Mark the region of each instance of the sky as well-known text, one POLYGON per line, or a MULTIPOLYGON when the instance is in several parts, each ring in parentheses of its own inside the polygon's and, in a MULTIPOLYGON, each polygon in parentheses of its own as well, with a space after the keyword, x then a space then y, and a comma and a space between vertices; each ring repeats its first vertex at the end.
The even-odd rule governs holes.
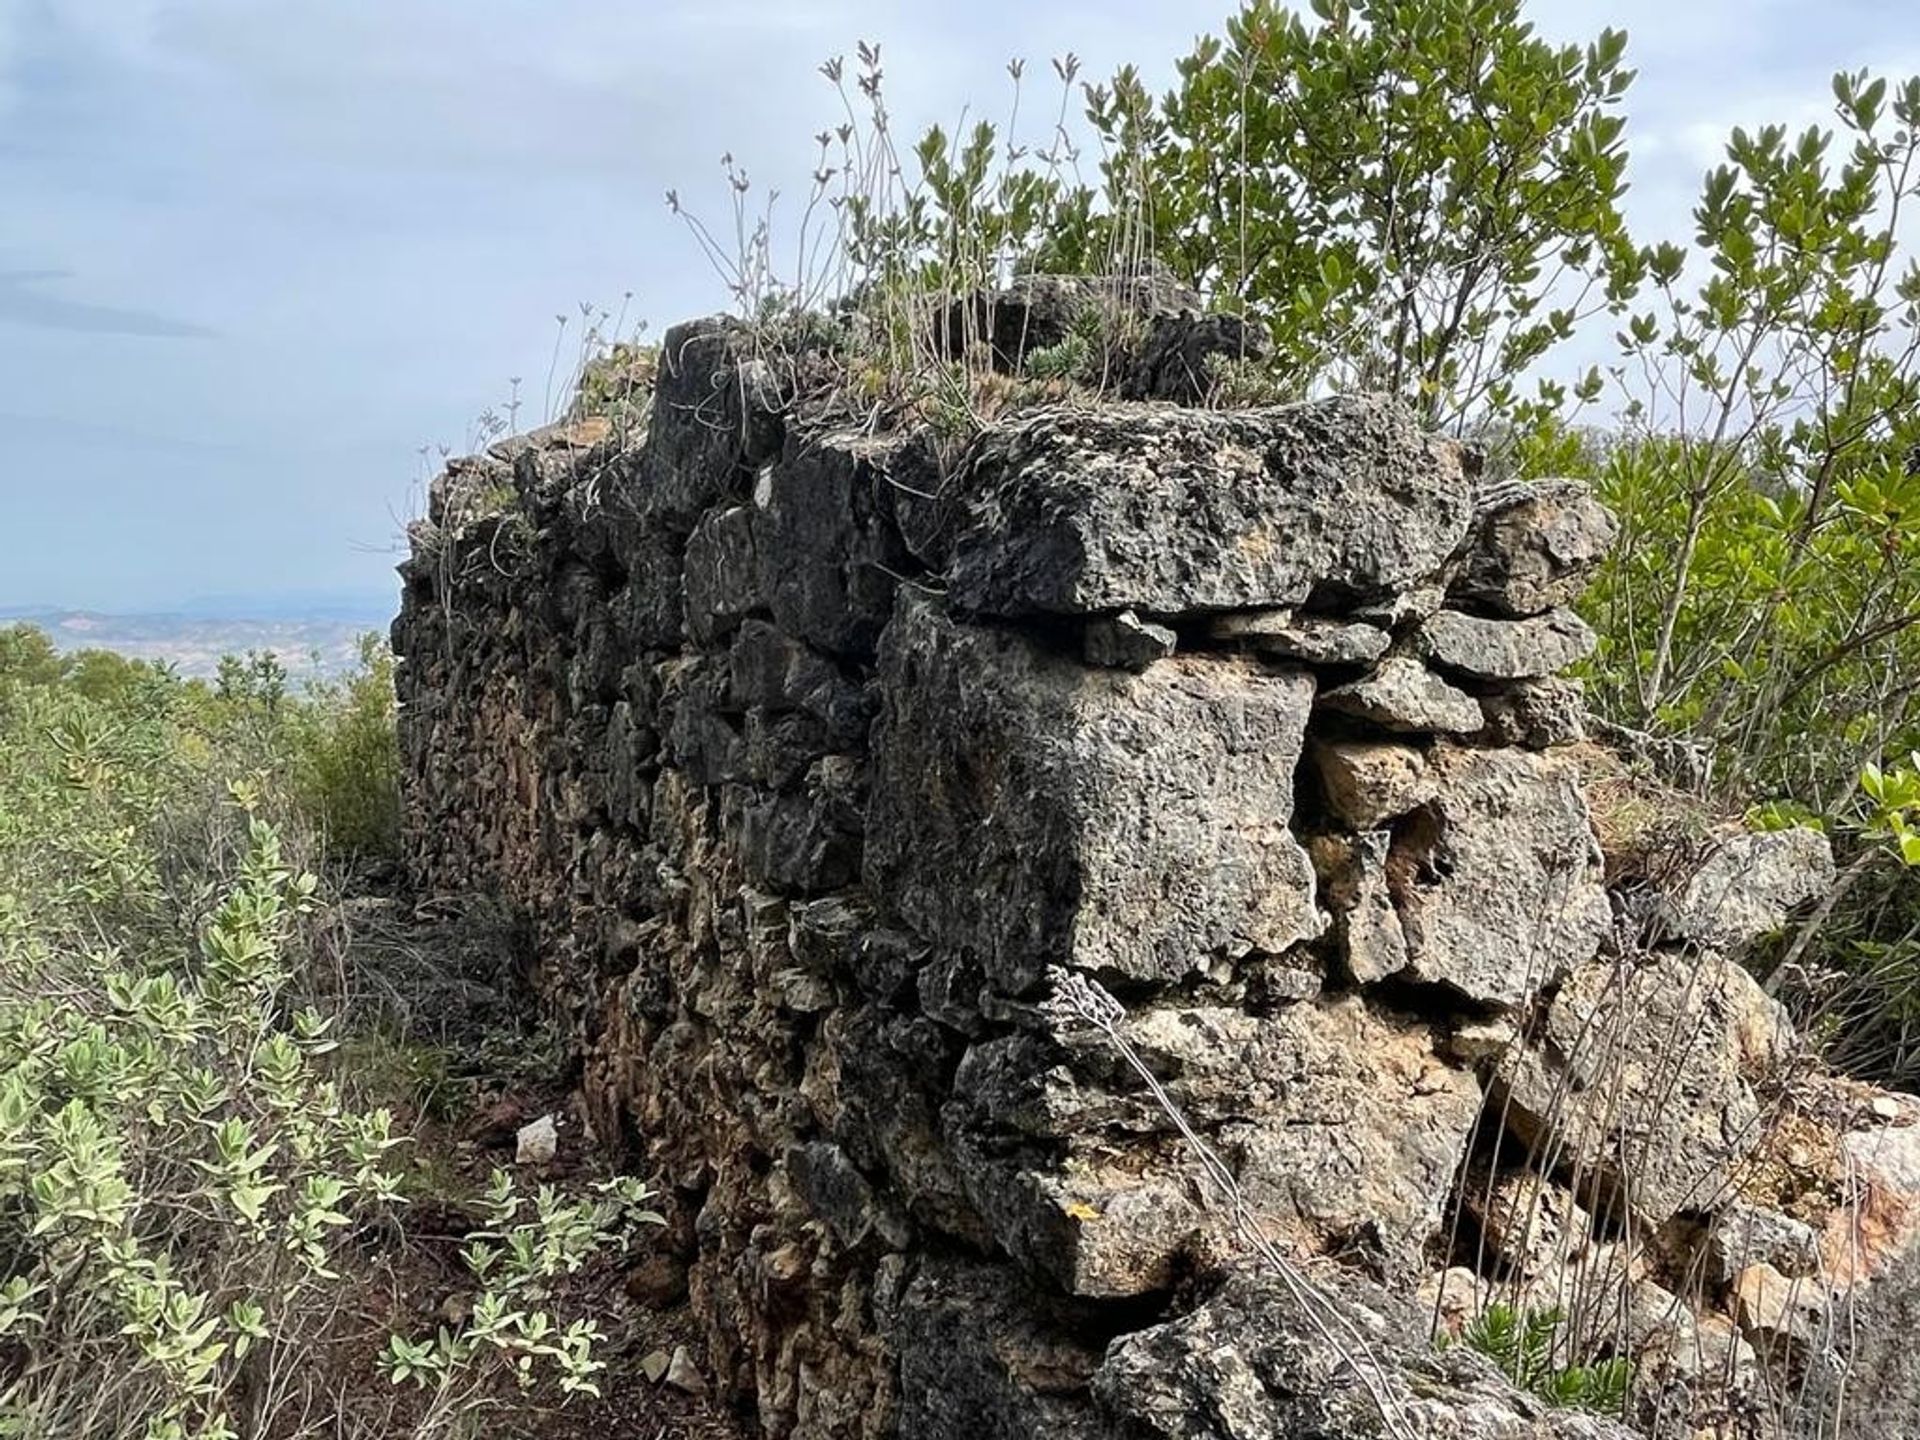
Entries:
MULTIPOLYGON (((803 194, 814 134, 835 118, 835 99, 815 66, 864 38, 880 42, 898 130, 1006 106, 1008 58, 1027 58, 1030 107, 1046 89, 1047 59, 1074 51, 1092 78, 1132 60, 1158 89, 1197 33, 1220 28, 1228 0, 967 0, 967 4, 796 0, 0 0, 0 605, 167 611, 213 595, 278 610, 385 604, 403 530, 442 451, 468 448, 479 416, 519 393, 522 425, 542 418, 550 371, 572 367, 585 307, 652 328, 725 306, 724 288, 662 199, 669 188, 709 218, 729 212, 719 157, 731 153, 762 190, 803 194)), ((1535 0, 1529 11, 1550 37, 1583 40, 1607 24, 1630 31, 1631 216, 1641 236, 1685 238, 1694 188, 1733 123, 1823 121, 1834 69, 1920 70, 1920 7, 1889 0, 1535 0)))

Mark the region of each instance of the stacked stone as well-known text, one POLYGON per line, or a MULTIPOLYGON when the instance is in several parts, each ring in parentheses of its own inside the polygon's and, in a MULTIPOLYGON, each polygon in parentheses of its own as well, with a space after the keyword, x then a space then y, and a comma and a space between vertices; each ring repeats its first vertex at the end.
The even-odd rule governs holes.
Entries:
POLYGON ((1033 412, 990 427, 943 477, 924 438, 803 425, 743 331, 705 321, 668 333, 648 432, 638 444, 581 420, 450 467, 417 534, 398 623, 410 867, 427 890, 486 890, 526 912, 539 939, 541 988, 581 1052, 594 1130, 668 1185, 674 1245, 721 1384, 775 1437, 1365 1436, 1380 1424, 1325 1325, 1244 1260, 1175 1126, 1106 1039, 1045 1003, 1061 972, 1099 981, 1126 1009, 1120 1028, 1285 1250, 1350 1266, 1328 1295, 1336 1333, 1365 1334, 1422 1435, 1603 1436, 1603 1421, 1543 1411, 1461 1351, 1436 1356, 1409 1298, 1424 1285, 1474 1292, 1517 1272, 1492 1195, 1526 1192, 1587 1234, 1555 1248, 1554 1265, 1595 1265, 1598 1240, 1721 1212, 1756 1086, 1783 1031, 1738 967, 1686 938, 1687 916, 1751 903, 1741 885, 1673 897, 1673 942, 1650 958, 1602 951, 1614 928, 1575 760, 1579 695, 1555 674, 1593 646, 1568 604, 1612 537, 1612 521, 1579 487, 1553 482, 1477 496, 1465 454, 1385 402, 1352 398, 1225 414, 1141 403, 1033 412), (1619 1135, 1647 1131, 1668 1077, 1630 1046, 1584 1055, 1598 1012, 1624 1013, 1622 976, 1646 991, 1627 1007, 1708 1037, 1682 1085, 1701 1104, 1623 1169, 1619 1135), (1488 1253, 1477 1271, 1455 1271, 1463 1206, 1488 1253), (1231 1332, 1245 1367, 1216 1362, 1231 1332))

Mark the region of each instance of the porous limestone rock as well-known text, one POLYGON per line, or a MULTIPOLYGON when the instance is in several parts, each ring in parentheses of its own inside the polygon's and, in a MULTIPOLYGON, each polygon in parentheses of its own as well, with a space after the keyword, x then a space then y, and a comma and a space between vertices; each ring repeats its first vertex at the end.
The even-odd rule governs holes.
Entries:
POLYGON ((1415 659, 1389 656, 1363 678, 1322 692, 1319 703, 1328 711, 1353 717, 1394 733, 1471 735, 1485 723, 1475 699, 1435 674, 1415 659))
POLYGON ((1717 1285, 1732 1285, 1747 1266, 1764 1263, 1787 1277, 1811 1276, 1819 1267, 1819 1237, 1813 1227, 1781 1212, 1738 1199, 1717 1212, 1709 1228, 1706 1253, 1708 1278, 1717 1285))
POLYGON ((1164 615, 1299 604, 1311 597, 1362 599, 1392 594, 1435 572, 1466 534, 1472 503, 1457 444, 1421 434, 1405 409, 1373 398, 1342 397, 1254 411, 1218 412, 1119 406, 1043 412, 988 431, 975 445, 956 493, 961 512, 948 566, 952 599, 962 610, 1004 617, 1112 611, 1127 608, 1164 615))
POLYGON ((1661 908, 1662 928, 1670 937, 1709 949, 1735 952, 1784 927, 1794 908, 1819 898, 1834 882, 1834 865, 1830 844, 1822 833, 1808 827, 1795 826, 1773 832, 1723 831, 1712 838, 1703 856, 1661 908))
POLYGON ((1422 748, 1398 741, 1322 740, 1312 741, 1309 752, 1327 805, 1337 820, 1357 831, 1370 830, 1409 812, 1433 798, 1437 788, 1422 748))
POLYGON ((1548 1009, 1542 1031, 1505 1053, 1495 1072, 1496 1101, 1511 1131, 1532 1146, 1543 1162, 1568 1175, 1593 1206, 1651 1228, 1685 1210, 1710 1211, 1728 1199, 1737 1170, 1762 1140, 1761 1108, 1752 1085, 1767 1078, 1782 1053, 1786 1023, 1744 970, 1718 956, 1655 955, 1641 960, 1585 963, 1568 978, 1548 1009))
POLYGON ((1414 650, 1439 671, 1480 680, 1509 681, 1532 679, 1551 675, 1590 655, 1597 641, 1593 631, 1570 610, 1560 609, 1526 619, 1487 618, 1444 609, 1427 617, 1413 635, 1414 650))
POLYGON ((1617 536, 1617 524, 1608 510, 1592 497, 1583 481, 1549 479, 1513 486, 1481 505, 1471 540, 1449 590, 1455 604, 1483 607, 1499 615, 1522 617, 1535 615, 1575 600, 1617 536))
POLYGON ((1355 836, 1339 835, 1315 836, 1308 846, 1321 886, 1322 898, 1333 917, 1333 940, 1351 978, 1365 986, 1403 971, 1410 959, 1406 937, 1392 899, 1386 865, 1391 839, 1390 832, 1377 830, 1355 836))
POLYGON ((1500 1274, 1532 1281, 1556 1272, 1592 1242, 1593 1220, 1568 1191, 1530 1169, 1470 1173, 1461 1189, 1461 1206, 1476 1224, 1480 1241, 1500 1274))
POLYGON ((1290 608, 1233 612, 1212 618, 1206 632, 1213 641, 1237 642, 1250 651, 1317 665, 1367 665, 1384 655, 1391 640, 1386 631, 1372 624, 1326 616, 1297 615, 1290 608))
POLYGON ((1632 1433, 1617 1422, 1576 1410, 1554 1408, 1543 1399, 1514 1389, 1486 1360, 1464 1345, 1437 1350, 1426 1341, 1430 1317, 1405 1299, 1348 1276, 1317 1275, 1312 1310, 1280 1276, 1239 1270, 1211 1299, 1186 1315, 1115 1340, 1091 1383, 1105 1410, 1128 1421, 1127 1435, 1160 1440, 1373 1440, 1394 1434, 1416 1440, 1628 1440, 1632 1433))
MULTIPOLYGON (((1422 1270, 1424 1247, 1442 1225, 1445 1201, 1479 1110, 1480 1089, 1473 1077, 1440 1061, 1428 1028, 1373 1012, 1355 996, 1279 1007, 1265 1017, 1222 1007, 1162 1006, 1129 1014, 1121 1030, 1191 1122, 1212 1136, 1254 1211, 1271 1223, 1369 1253, 1388 1272, 1409 1281, 1422 1270)), ((1137 1293, 1167 1284, 1181 1255, 1208 1226, 1186 1195, 1178 1147, 1130 1149, 1119 1136, 1175 1143, 1173 1124, 1101 1037, 1071 1031, 1052 1038, 1027 1032, 971 1046, 958 1070, 949 1124, 974 1135, 1014 1133, 1067 1147, 1064 1187, 1050 1192, 1028 1162, 975 1172, 976 1197, 1008 1245, 1080 1293, 1137 1293)))
POLYGON ((1486 726, 1474 737, 1478 744, 1523 747, 1536 750, 1579 743, 1586 738, 1586 707, 1580 682, 1557 677, 1517 681, 1478 698, 1486 726))
POLYGON ((1091 665, 1141 672, 1154 662, 1174 653, 1179 637, 1171 628, 1144 620, 1128 609, 1114 616, 1096 617, 1088 621, 1083 637, 1083 657, 1091 665))
POLYGON ((1436 797, 1396 830, 1387 872, 1409 948, 1409 974, 1490 1007, 1519 1007, 1546 985, 1593 958, 1612 920, 1602 882, 1602 862, 1574 765, 1551 755, 1438 746, 1428 759, 1436 797))
POLYGON ((866 846, 866 884, 926 939, 968 952, 1008 994, 1029 990, 1054 963, 1141 980, 1171 981, 1256 949, 1275 955, 1321 931, 1309 864, 1289 829, 1295 770, 1313 693, 1312 678, 1215 657, 1169 659, 1138 675, 1086 668, 1010 631, 956 623, 923 600, 906 596, 887 635, 880 666, 882 709, 874 740, 874 777, 866 846))

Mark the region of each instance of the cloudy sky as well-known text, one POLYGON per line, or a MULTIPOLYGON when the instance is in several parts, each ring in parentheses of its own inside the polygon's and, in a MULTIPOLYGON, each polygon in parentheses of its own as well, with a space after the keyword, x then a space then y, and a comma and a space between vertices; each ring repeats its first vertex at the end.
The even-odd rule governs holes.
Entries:
MULTIPOLYGON (((522 421, 537 418, 559 328, 554 317, 590 305, 663 323, 720 305, 723 292, 661 200, 669 186, 710 214, 726 207, 716 161, 729 150, 763 183, 800 191, 812 134, 835 113, 815 63, 864 37, 880 40, 901 128, 950 117, 969 99, 997 111, 1006 98, 1005 60, 1077 52, 1094 75, 1133 59, 1158 83, 1197 32, 1218 27, 1226 0, 969 0, 969 4, 805 0, 0 0, 0 604, 163 609, 206 594, 377 596, 388 590, 398 530, 417 501, 425 451, 462 446, 476 417, 521 378, 522 421)), ((1834 68, 1920 69, 1920 7, 1877 0, 1538 0, 1533 11, 1548 34, 1579 39, 1610 23, 1631 32, 1634 217, 1643 234, 1684 234, 1693 184, 1733 122, 1822 119, 1834 68)))

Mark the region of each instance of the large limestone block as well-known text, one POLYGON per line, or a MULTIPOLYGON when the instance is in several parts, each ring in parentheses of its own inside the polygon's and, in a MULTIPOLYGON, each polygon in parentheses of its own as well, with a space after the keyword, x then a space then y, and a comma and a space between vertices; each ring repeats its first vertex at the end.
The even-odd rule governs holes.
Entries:
POLYGON ((1408 944, 1409 972, 1416 979, 1444 985, 1483 1005, 1518 1008, 1551 981, 1593 958, 1611 922, 1602 881, 1602 862, 1574 764, 1552 755, 1439 746, 1428 757, 1435 799, 1397 829, 1387 872, 1408 944))
POLYGON ((1764 1138, 1761 1107, 1754 1089, 1785 1053, 1786 1020, 1742 968, 1720 957, 1659 955, 1634 962, 1587 964, 1568 978, 1548 1010, 1541 1033, 1505 1053, 1495 1074, 1499 1112, 1513 1133, 1532 1146, 1542 1163, 1568 1175, 1594 1205, 1653 1227, 1684 1211, 1711 1211, 1727 1201, 1742 1164, 1764 1138))
POLYGON ((1472 516, 1470 489, 1456 444, 1421 433, 1406 410, 1375 398, 1345 397, 1252 411, 1218 412, 1127 406, 1036 413, 989 432, 978 442, 962 478, 950 569, 953 599, 961 609, 1000 616, 1136 610, 1161 615, 1391 596, 1439 570, 1467 532, 1472 516))
MULTIPOLYGON (((1423 1270, 1425 1246, 1442 1229, 1446 1201, 1479 1112, 1481 1092, 1472 1075, 1441 1062, 1427 1027, 1381 1014, 1349 996, 1324 1002, 1285 1005, 1262 1017, 1223 1007, 1177 1006, 1138 1010, 1121 1029, 1189 1121, 1211 1137, 1256 1215, 1319 1248, 1366 1251, 1386 1272, 1409 1280, 1423 1270)), ((1125 1295, 1165 1288, 1177 1275, 1183 1254, 1220 1223, 1194 1206, 1185 1153, 1172 1122, 1102 1036, 1076 1030, 1051 1039, 1031 1032, 985 1040, 970 1047, 957 1072, 949 1132, 982 1160, 965 1169, 970 1191, 1005 1245, 1076 1294, 1125 1295), (1013 1136, 1036 1150, 1005 1160, 1013 1136), (1066 1160, 1045 1160, 1049 1145, 1065 1145, 1066 1160)))
POLYGON ((924 598, 904 597, 883 643, 865 877, 868 889, 928 941, 972 955, 995 986, 1013 993, 1033 988, 1049 964, 1171 983, 1255 950, 1276 954, 1321 932, 1308 857, 1290 832, 1294 778, 1313 692, 1311 677, 1213 657, 1172 657, 1139 674, 1085 667, 1013 633, 953 622, 924 598))

